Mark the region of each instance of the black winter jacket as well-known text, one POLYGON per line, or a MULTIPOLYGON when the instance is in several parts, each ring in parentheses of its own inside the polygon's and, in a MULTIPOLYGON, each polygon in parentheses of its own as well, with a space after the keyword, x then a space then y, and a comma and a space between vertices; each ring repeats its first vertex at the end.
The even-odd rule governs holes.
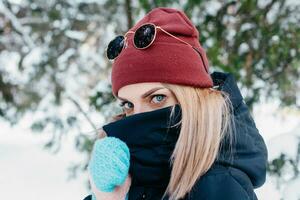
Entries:
MULTIPOLYGON (((260 187, 265 182, 267 162, 267 151, 266 146, 245 103, 234 78, 232 74, 220 72, 213 72, 211 76, 215 85, 218 85, 220 90, 222 90, 228 93, 234 109, 233 111, 235 124, 236 128, 235 143, 233 147, 233 157, 229 157, 227 153, 228 149, 225 141, 218 158, 213 165, 195 184, 190 192, 185 196, 184 200, 256 200, 257 198, 254 192, 254 188, 260 187)), ((129 200, 160 200, 166 188, 158 186, 157 187, 137 186, 131 186, 129 192, 129 200)), ((83 199, 88 200, 92 199, 90 195, 83 199)), ((151 176, 151 174, 145 174, 145 176, 151 176)))

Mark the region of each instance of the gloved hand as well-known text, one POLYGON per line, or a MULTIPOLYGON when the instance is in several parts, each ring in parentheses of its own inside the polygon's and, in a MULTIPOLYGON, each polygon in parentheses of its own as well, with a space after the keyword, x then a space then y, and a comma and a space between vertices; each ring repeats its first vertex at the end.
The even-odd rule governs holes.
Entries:
POLYGON ((101 139, 97 139, 93 147, 91 158, 88 165, 89 178, 91 186, 93 192, 92 196, 93 200, 123 200, 128 198, 127 194, 131 183, 131 179, 129 173, 130 156, 129 149, 125 143, 119 139, 114 137, 105 137, 101 139))

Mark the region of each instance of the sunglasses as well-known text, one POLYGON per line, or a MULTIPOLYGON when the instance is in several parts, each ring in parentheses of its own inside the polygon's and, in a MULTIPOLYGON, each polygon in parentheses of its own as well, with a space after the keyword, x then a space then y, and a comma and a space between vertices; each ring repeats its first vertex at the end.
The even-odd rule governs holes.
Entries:
POLYGON ((134 47, 137 49, 145 49, 151 46, 151 45, 154 41, 156 37, 158 29, 170 36, 193 48, 200 56, 203 63, 206 69, 205 63, 201 53, 198 49, 194 47, 190 44, 173 35, 162 28, 152 23, 148 23, 141 25, 135 32, 131 31, 128 31, 125 35, 125 36, 120 35, 113 39, 108 45, 106 52, 108 59, 112 60, 116 58, 122 51, 127 46, 127 42, 126 42, 128 33, 129 34, 134 34, 133 41, 134 47))

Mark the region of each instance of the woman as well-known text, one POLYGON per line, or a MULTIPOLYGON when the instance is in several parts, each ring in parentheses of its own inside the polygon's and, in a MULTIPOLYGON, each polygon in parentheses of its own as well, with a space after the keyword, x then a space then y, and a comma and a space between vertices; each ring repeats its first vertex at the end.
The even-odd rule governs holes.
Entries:
MULTIPOLYGON (((148 13, 133 27, 123 36, 116 37, 108 46, 107 53, 109 59, 114 59, 112 70, 112 91, 115 97, 120 100, 124 111, 116 120, 103 126, 106 136, 118 138, 128 146, 130 153, 130 164, 128 176, 122 184, 116 185, 113 191, 107 192, 99 190, 94 183, 98 178, 90 174, 90 180, 94 197, 98 200, 103 199, 120 200, 127 199, 132 200, 143 199, 156 200, 160 199, 211 200, 253 200, 257 198, 253 190, 265 182, 267 159, 267 152, 265 144, 257 129, 234 79, 230 73, 215 72, 209 75, 208 61, 205 52, 199 42, 199 33, 193 24, 182 11, 170 8, 155 8, 148 13)), ((91 195, 84 199, 92 199, 91 195)), ((96 156, 94 152, 92 157, 96 156)))

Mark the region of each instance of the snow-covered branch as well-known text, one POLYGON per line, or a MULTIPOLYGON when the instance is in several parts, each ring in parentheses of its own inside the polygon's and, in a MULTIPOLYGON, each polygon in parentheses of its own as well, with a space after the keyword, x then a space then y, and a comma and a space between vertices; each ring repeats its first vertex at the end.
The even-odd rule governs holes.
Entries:
POLYGON ((16 16, 6 7, 2 1, 0 1, 0 12, 4 14, 11 22, 16 31, 20 34, 21 34, 24 41, 29 47, 31 49, 33 49, 35 46, 34 42, 28 33, 27 34, 24 28, 21 24, 16 16))

